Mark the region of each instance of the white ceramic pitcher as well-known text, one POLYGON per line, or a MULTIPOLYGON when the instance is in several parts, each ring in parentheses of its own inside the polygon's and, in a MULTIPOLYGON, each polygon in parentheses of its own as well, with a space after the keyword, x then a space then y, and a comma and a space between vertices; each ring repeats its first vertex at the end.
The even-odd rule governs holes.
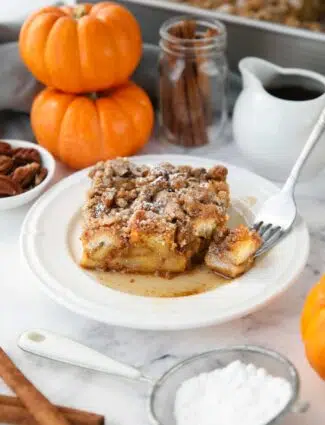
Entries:
MULTIPOLYGON (((282 181, 286 179, 292 167, 303 147, 322 109, 325 105, 325 77, 314 72, 300 69, 282 68, 259 58, 247 57, 240 61, 239 67, 243 78, 243 89, 236 103, 233 118, 233 128, 235 140, 240 150, 247 160, 258 173, 273 180, 282 181), (318 90, 324 94, 311 100, 293 101, 276 97, 268 93, 265 88, 269 86, 274 81, 278 81, 281 85, 281 79, 289 84, 302 85, 318 90)), ((302 180, 307 180, 316 176, 325 166, 325 132, 320 139, 304 168, 302 175, 302 180)))

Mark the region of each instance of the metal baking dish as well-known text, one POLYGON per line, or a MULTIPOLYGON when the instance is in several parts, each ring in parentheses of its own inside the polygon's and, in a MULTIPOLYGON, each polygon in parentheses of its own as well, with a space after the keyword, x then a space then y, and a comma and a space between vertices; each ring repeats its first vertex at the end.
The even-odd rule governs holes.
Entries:
POLYGON ((257 56, 269 60, 282 66, 291 67, 298 67, 313 70, 325 75, 325 33, 315 33, 311 31, 293 28, 281 25, 259 21, 195 7, 166 0, 123 0, 119 2, 126 6, 135 14, 141 25, 145 42, 154 44, 158 44, 159 36, 158 32, 162 23, 167 19, 176 15, 187 14, 220 19, 226 24, 228 32, 228 58, 231 69, 236 70, 239 60, 246 56, 257 56))

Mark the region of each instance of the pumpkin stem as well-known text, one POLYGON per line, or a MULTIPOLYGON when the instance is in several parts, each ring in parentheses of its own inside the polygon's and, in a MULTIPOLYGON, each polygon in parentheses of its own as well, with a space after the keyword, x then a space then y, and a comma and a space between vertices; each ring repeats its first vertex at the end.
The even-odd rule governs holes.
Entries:
POLYGON ((79 5, 75 7, 73 11, 73 15, 74 19, 78 20, 79 19, 86 15, 87 15, 86 9, 84 5, 79 5))
POLYGON ((92 92, 88 94, 88 96, 91 100, 95 100, 99 98, 99 97, 96 92, 92 92))

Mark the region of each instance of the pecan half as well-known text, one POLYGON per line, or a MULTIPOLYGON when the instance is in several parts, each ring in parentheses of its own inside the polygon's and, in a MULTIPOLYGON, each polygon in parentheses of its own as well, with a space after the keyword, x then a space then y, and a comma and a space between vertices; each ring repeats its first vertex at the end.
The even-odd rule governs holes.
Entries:
POLYGON ((2 141, 0 141, 0 155, 6 155, 11 156, 12 154, 12 150, 11 146, 7 143, 2 141))
POLYGON ((35 162, 32 162, 34 163, 24 165, 19 167, 15 169, 11 176, 12 180, 23 188, 27 188, 32 182, 35 177, 36 174, 40 168, 39 164, 35 162))
POLYGON ((38 172, 35 177, 34 185, 36 186, 40 184, 46 177, 48 173, 48 170, 46 168, 42 167, 38 172))
POLYGON ((39 153, 36 149, 30 148, 18 148, 13 151, 13 158, 16 164, 19 165, 24 165, 30 163, 35 162, 39 164, 41 163, 41 158, 39 153))
POLYGON ((102 203, 104 204, 106 208, 110 208, 113 204, 115 195, 116 193, 116 189, 114 188, 110 189, 107 189, 103 194, 101 198, 102 203))
POLYGON ((18 183, 13 181, 9 176, 1 175, 0 176, 0 197, 3 197, 16 195, 22 192, 22 190, 19 184, 18 183))
POLYGON ((4 155, 0 155, 0 174, 7 174, 12 169, 13 165, 13 161, 11 157, 4 155))

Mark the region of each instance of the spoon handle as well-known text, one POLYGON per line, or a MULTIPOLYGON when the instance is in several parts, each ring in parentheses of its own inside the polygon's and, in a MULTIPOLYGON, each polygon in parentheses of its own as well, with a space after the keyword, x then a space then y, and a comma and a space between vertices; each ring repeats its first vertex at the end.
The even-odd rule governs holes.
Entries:
POLYGON ((314 127, 302 151, 293 167, 289 176, 282 190, 293 193, 293 191, 301 170, 319 139, 323 132, 325 128, 325 107, 320 114, 314 127))
POLYGON ((20 337, 18 341, 18 346, 25 351, 54 360, 85 368, 123 377, 135 380, 141 380, 150 381, 150 379, 143 376, 140 370, 114 360, 88 347, 63 336, 44 330, 37 329, 24 332, 20 337))

